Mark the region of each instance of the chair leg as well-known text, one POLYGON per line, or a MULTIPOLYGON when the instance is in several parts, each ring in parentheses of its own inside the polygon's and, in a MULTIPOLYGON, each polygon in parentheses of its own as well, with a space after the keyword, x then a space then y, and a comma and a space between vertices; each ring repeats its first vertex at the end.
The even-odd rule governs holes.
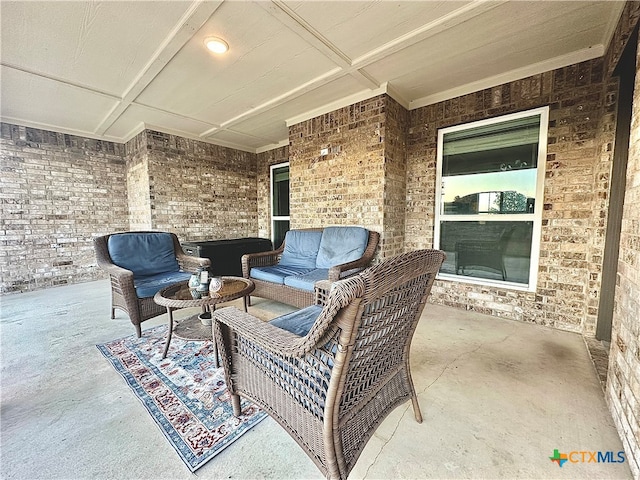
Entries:
POLYGON ((418 424, 423 422, 423 420, 420 408, 418 401, 417 396, 414 391, 414 393, 411 398, 415 418, 418 424))
POLYGON ((115 309, 113 306, 111 309, 111 319, 115 319, 115 309))
POLYGON ((416 391, 411 376, 411 372, 409 364, 407 359, 405 366, 406 370, 406 376, 407 386, 411 394, 411 400, 415 418, 418 423, 422 423, 423 420, 420 408, 416 391))
POLYGON ((137 324, 133 326, 135 326, 136 332, 138 338, 141 338, 142 335, 141 326, 140 324, 137 324))
POLYGON ((240 400, 240 396, 237 394, 231 394, 231 399, 234 415, 234 416, 239 417, 241 414, 240 400))

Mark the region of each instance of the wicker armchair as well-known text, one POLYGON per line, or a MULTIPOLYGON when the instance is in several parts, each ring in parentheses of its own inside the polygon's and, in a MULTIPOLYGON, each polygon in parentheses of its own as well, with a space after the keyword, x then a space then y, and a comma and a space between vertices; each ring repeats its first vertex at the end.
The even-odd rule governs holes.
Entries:
MULTIPOLYGON (((171 235, 176 259, 181 272, 195 272, 198 267, 210 267, 210 259, 190 256, 185 254, 176 235, 172 233, 162 232, 141 231, 139 232, 123 232, 101 236, 94 238, 94 246, 98 265, 109 274, 111 282, 111 295, 112 299, 111 312, 111 319, 115 318, 115 308, 120 309, 127 313, 136 330, 137 336, 142 337, 141 322, 162 314, 166 312, 166 308, 155 303, 153 299, 154 293, 149 296, 138 297, 133 272, 114 264, 109 251, 109 238, 113 235, 141 234, 164 233, 171 235)), ((176 278, 175 281, 185 280, 176 278)))
MULTIPOLYGON (((235 416, 240 414, 240 395, 260 406, 286 430, 327 478, 347 478, 368 441, 384 418, 398 405, 411 398, 416 420, 421 424, 422 418, 410 372, 409 353, 411 340, 436 275, 445 257, 444 252, 437 250, 418 250, 384 261, 356 275, 331 284, 324 306, 311 306, 288 316, 307 315, 316 307, 317 314, 305 335, 301 336, 260 320, 233 307, 217 310, 213 330, 219 346, 235 416)), ((318 298, 324 298, 320 289, 318 298)))

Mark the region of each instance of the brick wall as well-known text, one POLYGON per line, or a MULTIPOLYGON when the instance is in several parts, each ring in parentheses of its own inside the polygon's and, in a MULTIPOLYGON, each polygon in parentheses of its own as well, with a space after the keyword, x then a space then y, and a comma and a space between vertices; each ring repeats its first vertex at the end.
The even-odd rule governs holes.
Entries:
POLYGON ((383 240, 380 257, 392 257, 404 252, 406 193, 406 168, 407 134, 409 122, 409 114, 407 110, 392 98, 386 97, 386 113, 382 129, 382 136, 384 143, 384 179, 383 202, 383 240))
POLYGON ((523 79, 411 111, 410 116, 407 176, 407 203, 405 249, 432 247, 435 198, 437 131, 441 128, 542 106, 550 105, 550 117, 541 250, 537 291, 533 293, 459 283, 437 282, 432 292, 432 301, 465 309, 582 332, 586 325, 588 297, 598 294, 599 282, 599 266, 593 262, 601 257, 603 245, 602 229, 596 230, 606 216, 606 190, 611 155, 601 155, 602 144, 601 131, 606 88, 603 78, 603 59, 597 59, 523 79))
MULTIPOLYGON (((630 466, 635 478, 640 478, 640 67, 640 46, 639 44, 636 70, 631 131, 626 179, 627 177, 618 265, 618 274, 612 331, 612 339, 609 360, 609 373, 607 377, 607 401, 615 423, 622 439, 630 466)), ((616 38, 628 38, 640 14, 640 3, 627 4, 616 38)), ((614 44, 621 51, 625 43, 614 44)))
MULTIPOLYGON (((597 153, 596 162, 591 173, 593 174, 593 190, 584 193, 590 194, 593 214, 587 216, 585 210, 581 214, 589 220, 589 242, 584 260, 589 272, 587 303, 583 326, 583 332, 590 336, 595 334, 600 299, 602 276, 602 270, 605 243, 613 161, 613 148, 615 137, 618 83, 616 78, 610 78, 604 85, 603 112, 598 123, 598 136, 595 142, 597 153)), ((577 265, 585 265, 581 257, 575 259, 577 265)))
POLYGON ((0 160, 2 174, 0 178, 1 218, 0 293, 19 292, 96 279, 103 276, 96 266, 92 237, 106 232, 128 228, 126 177, 123 145, 31 128, 1 123, 0 160))
POLYGON ((384 127, 387 96, 381 95, 297 124, 289 127, 291 228, 300 228, 333 225, 358 225, 383 233, 381 241, 384 246, 383 226, 385 169, 384 160, 384 127), (320 152, 324 148, 329 148, 329 154, 321 157, 320 152))
POLYGON ((184 138, 160 132, 146 130, 146 153, 140 158, 134 153, 140 150, 132 150, 133 156, 129 162, 129 179, 131 187, 135 189, 135 196, 130 204, 131 219, 137 219, 138 215, 146 211, 148 198, 150 213, 149 227, 155 230, 170 231, 176 233, 181 241, 194 241, 255 236, 258 230, 256 158, 255 154, 184 138), (148 182, 148 192, 144 192, 148 182), (147 171, 145 178, 145 164, 147 171))
MULTIPOLYGON (((289 146, 284 146, 265 152, 257 154, 257 193, 258 233, 258 237, 271 239, 271 227, 270 218, 271 212, 270 167, 273 165, 284 163, 289 161, 289 146)), ((275 249, 279 246, 275 244, 275 249)))
POLYGON ((126 143, 125 147, 127 163, 127 182, 128 202, 129 230, 152 230, 148 158, 146 149, 147 143, 147 131, 145 130, 126 143))
POLYGON ((124 145, 2 123, 0 159, 2 172, 0 179, 2 249, 0 253, 1 293, 25 291, 103 278, 104 274, 96 265, 92 241, 93 236, 119 231, 152 229, 174 231, 182 241, 256 236, 258 228, 256 155, 158 132, 145 130, 124 145))

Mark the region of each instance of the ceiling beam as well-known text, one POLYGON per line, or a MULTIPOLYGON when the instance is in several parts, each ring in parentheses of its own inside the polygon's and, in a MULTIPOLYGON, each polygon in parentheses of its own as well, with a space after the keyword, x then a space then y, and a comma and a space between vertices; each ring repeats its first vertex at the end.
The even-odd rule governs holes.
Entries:
POLYGON ((337 67, 295 88, 290 90, 279 96, 275 97, 224 122, 218 127, 210 129, 201 133, 199 137, 206 137, 217 130, 222 129, 227 129, 236 124, 259 113, 266 111, 281 105, 319 87, 343 76, 341 68, 337 67))
POLYGON ((487 12, 507 2, 509 0, 492 1, 494 0, 475 0, 455 10, 392 40, 354 59, 352 63, 353 68, 363 68, 369 65, 428 38, 469 20, 479 15, 487 12))
POLYGON ((125 92, 120 101, 106 116, 94 132, 99 135, 103 135, 118 119, 165 67, 193 36, 207 21, 223 2, 222 0, 210 1, 196 0, 189 7, 156 51, 125 92))
POLYGON ((22 72, 30 75, 35 76, 74 88, 114 100, 118 101, 121 99, 117 95, 85 85, 52 75, 43 73, 6 62, 0 62, 0 66, 10 69, 22 72))
POLYGON ((260 2, 256 3, 271 15, 338 66, 344 70, 345 74, 353 76, 357 81, 367 88, 376 89, 380 86, 380 82, 357 69, 352 69, 353 62, 351 58, 341 50, 292 9, 281 0, 272 0, 272 3, 260 2), (280 12, 286 14, 281 16, 280 12))
MULTIPOLYGON (((259 2, 255 3, 331 60, 337 67, 304 84, 222 123, 219 128, 212 128, 199 134, 202 139, 219 130, 228 128, 259 113, 276 107, 339 78, 350 75, 358 79, 370 91, 359 93, 331 103, 334 106, 353 99, 374 95, 388 91, 391 86, 379 82, 365 70, 366 66, 409 46, 499 6, 507 1, 476 0, 412 31, 353 60, 280 0, 273 0, 269 2, 259 2)), ((325 105, 294 117, 295 119, 306 118, 314 112, 327 110, 325 105)), ((287 119, 286 122, 289 126, 294 119, 287 119)), ((401 96, 394 91, 396 99, 401 96)), ((407 101, 402 99, 401 103, 407 105, 407 101)))

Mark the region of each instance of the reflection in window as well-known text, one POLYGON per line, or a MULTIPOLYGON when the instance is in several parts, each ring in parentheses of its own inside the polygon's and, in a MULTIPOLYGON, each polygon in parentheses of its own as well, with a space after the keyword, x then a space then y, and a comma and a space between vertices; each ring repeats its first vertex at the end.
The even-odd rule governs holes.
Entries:
POLYGON ((541 216, 540 210, 544 169, 548 108, 531 111, 440 130, 438 141, 438 182, 439 190, 435 238, 437 246, 449 254, 441 273, 487 280, 491 283, 506 282, 533 288, 536 268, 532 268, 531 261, 537 262, 539 235, 541 216))
POLYGON ((476 222, 466 221, 462 222, 452 221, 442 223, 440 248, 448 252, 448 258, 441 271, 442 273, 524 284, 528 283, 530 271, 530 265, 529 260, 531 253, 533 222, 476 222))
POLYGON ((537 160, 540 131, 539 115, 534 117, 519 118, 496 124, 451 132, 443 134, 442 161, 442 179, 443 213, 452 214, 497 213, 533 213, 537 180, 537 160))

